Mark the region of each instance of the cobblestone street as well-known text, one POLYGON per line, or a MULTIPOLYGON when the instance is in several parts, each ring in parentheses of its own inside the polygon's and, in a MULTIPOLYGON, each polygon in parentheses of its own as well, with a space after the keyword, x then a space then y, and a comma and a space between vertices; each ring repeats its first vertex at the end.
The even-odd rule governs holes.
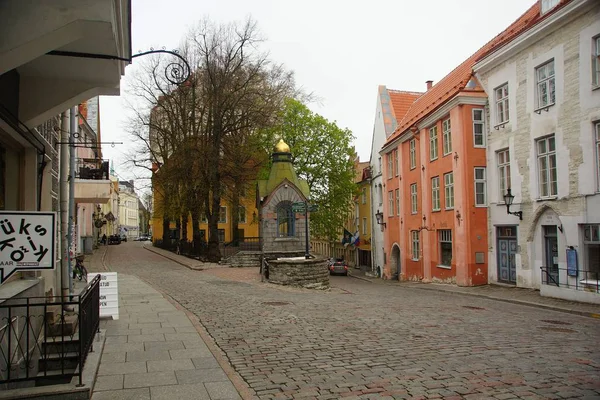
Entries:
POLYGON ((406 398, 487 399, 523 399, 600 398, 600 320, 491 300, 416 289, 400 285, 380 285, 349 277, 332 277, 332 290, 320 291, 285 288, 259 282, 257 269, 237 269, 223 268, 194 271, 147 250, 138 241, 108 247, 105 263, 109 270, 137 276, 169 296, 196 315, 237 372, 259 399, 315 398, 320 399, 402 399, 406 398))

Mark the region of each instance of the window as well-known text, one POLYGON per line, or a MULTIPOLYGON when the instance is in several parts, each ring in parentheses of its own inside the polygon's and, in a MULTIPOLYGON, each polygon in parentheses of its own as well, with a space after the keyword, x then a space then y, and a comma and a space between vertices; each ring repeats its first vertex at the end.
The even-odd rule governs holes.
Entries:
POLYGON ((219 223, 226 223, 227 221, 227 208, 226 206, 222 206, 220 207, 219 218, 219 223))
POLYGON ((397 189, 395 190, 396 204, 396 209, 397 215, 400 215, 400 198, 399 189, 397 189))
POLYGON ((486 191, 486 167, 476 167, 474 171, 475 173, 475 206, 487 206, 486 191))
POLYGON ((439 181, 439 177, 435 177, 431 179, 432 197, 432 210, 435 211, 439 211, 440 209, 440 200, 439 181))
POLYGON ((451 173, 444 174, 445 196, 445 209, 452 209, 454 206, 454 199, 453 176, 453 172, 449 172, 451 173))
POLYGON ((435 126, 429 129, 430 139, 430 160, 432 161, 438 158, 438 144, 437 127, 435 126))
POLYGON ((557 181, 556 158, 555 139, 553 135, 548 137, 537 140, 537 150, 539 181, 540 198, 545 198, 552 197, 557 195, 557 181))
POLYGON ((496 115, 497 125, 503 124, 509 121, 509 111, 508 88, 508 84, 505 84, 495 89, 496 115))
POLYGON ((419 231, 411 231, 412 247, 411 246, 412 254, 412 260, 417 261, 419 260, 420 249, 419 236, 419 231))
POLYGON ((393 176, 393 161, 392 154, 387 154, 387 164, 388 172, 387 176, 388 178, 392 178, 393 176))
POLYGON ((452 152, 452 147, 451 126, 450 119, 445 119, 442 124, 443 130, 443 151, 444 157, 452 152))
POLYGON ((208 223, 208 221, 207 217, 205 213, 203 213, 201 217, 201 223, 206 223, 204 224, 208 223))
POLYGON ((388 194, 388 214, 389 216, 393 216, 394 214, 394 195, 393 191, 389 191, 388 194))
POLYGON ((225 229, 218 229, 218 237, 219 243, 224 243, 225 241, 225 229))
POLYGON ((395 149, 393 153, 393 161, 394 175, 397 176, 399 175, 398 155, 398 149, 395 149))
POLYGON ((412 183, 410 187, 411 193, 411 212, 412 214, 416 214, 417 212, 417 185, 415 182, 413 185, 412 183))
POLYGON ((598 185, 598 189, 600 192, 600 122, 595 123, 595 134, 596 152, 597 174, 598 185))
POLYGON ((473 109, 472 111, 473 123, 474 147, 485 147, 484 132, 484 109, 473 109))
POLYGON ((412 169, 416 168, 416 141, 417 140, 413 139, 409 141, 409 155, 410 165, 410 169, 412 169))
POLYGON ((600 86, 600 36, 598 36, 593 39, 593 43, 594 49, 593 48, 592 69, 593 74, 592 79, 593 85, 597 87, 600 86))
POLYGON ((362 189, 361 198, 362 204, 366 204, 366 187, 363 187, 362 189))
POLYGON ((367 230, 367 218, 365 217, 363 217, 362 222, 362 231, 363 235, 366 235, 368 233, 367 230))
POLYGON ((504 203, 504 196, 507 192, 507 189, 511 188, 510 165, 509 150, 505 149, 497 152, 498 177, 499 181, 499 201, 504 203))
POLYGON ((247 222, 246 213, 246 208, 243 206, 239 206, 238 213, 238 222, 241 223, 245 223, 247 222))
POLYGON ((382 160, 380 156, 378 159, 378 165, 379 171, 378 171, 381 175, 382 171, 382 160))
POLYGON ((380 206, 383 204, 383 197, 382 184, 378 185, 378 202, 380 206))
POLYGON ((536 80, 537 102, 537 109, 552 106, 555 102, 555 81, 554 60, 552 60, 536 69, 536 80))
POLYGON ((547 12, 556 6, 559 2, 559 0, 541 0, 541 14, 543 14, 547 12))
POLYGON ((584 225, 584 238, 585 254, 586 268, 587 274, 581 274, 580 280, 581 279, 600 280, 600 224, 594 224, 592 225, 584 225))
POLYGON ((294 236, 295 226, 295 215, 292 209, 292 203, 289 201, 283 201, 278 204, 276 209, 277 221, 277 237, 290 237, 294 236))
POLYGON ((439 266, 447 267, 451 267, 452 257, 452 230, 439 230, 438 233, 439 237, 440 249, 440 253, 439 266))

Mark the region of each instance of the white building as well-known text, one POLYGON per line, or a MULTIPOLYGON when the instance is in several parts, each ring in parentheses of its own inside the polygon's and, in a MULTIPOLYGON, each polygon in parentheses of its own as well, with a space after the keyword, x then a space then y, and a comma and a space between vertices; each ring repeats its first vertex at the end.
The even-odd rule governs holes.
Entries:
POLYGON ((386 256, 384 249, 384 233, 381 225, 377 223, 376 213, 383 212, 383 196, 385 183, 382 177, 382 160, 379 152, 386 140, 395 130, 399 122, 404 116, 410 106, 422 93, 391 90, 380 84, 378 90, 370 160, 371 180, 371 248, 373 272, 377 272, 379 267, 382 273, 386 256))
POLYGON ((118 218, 119 222, 120 234, 127 236, 128 240, 132 240, 138 237, 140 233, 139 230, 139 199, 134 189, 133 181, 119 181, 119 214, 118 218))
POLYGON ((542 0, 529 9, 527 22, 508 43, 479 60, 475 67, 476 74, 488 94, 488 140, 487 147, 489 211, 489 281, 510 283, 520 287, 541 288, 541 294, 600 303, 597 284, 600 265, 600 58, 600 2, 591 0, 542 0), (504 198, 509 188, 515 197, 510 212, 521 211, 522 216, 508 214, 504 198))

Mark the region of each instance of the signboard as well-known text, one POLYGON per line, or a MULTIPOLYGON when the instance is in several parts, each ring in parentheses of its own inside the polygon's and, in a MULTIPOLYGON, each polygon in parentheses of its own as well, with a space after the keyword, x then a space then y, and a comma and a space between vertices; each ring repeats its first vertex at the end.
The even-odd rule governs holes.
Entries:
POLYGON ((568 249, 566 250, 567 266, 567 272, 568 276, 577 276, 578 268, 577 255, 577 251, 574 249, 568 249))
POLYGON ((118 280, 116 272, 101 272, 103 273, 88 273, 88 281, 91 281, 97 274, 101 275, 100 282, 99 294, 100 298, 100 317, 112 317, 113 320, 119 320, 118 293, 118 280))
POLYGON ((0 211, 0 283, 2 283, 16 271, 54 269, 56 256, 56 214, 52 212, 38 212, 0 211))

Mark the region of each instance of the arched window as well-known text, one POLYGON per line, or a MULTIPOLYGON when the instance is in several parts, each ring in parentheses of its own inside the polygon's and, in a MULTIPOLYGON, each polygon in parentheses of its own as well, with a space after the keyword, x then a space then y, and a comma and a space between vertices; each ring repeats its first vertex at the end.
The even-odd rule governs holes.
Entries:
POLYGON ((295 216, 292 210, 292 203, 289 201, 283 201, 277 205, 277 237, 290 237, 294 236, 295 232, 295 216))

